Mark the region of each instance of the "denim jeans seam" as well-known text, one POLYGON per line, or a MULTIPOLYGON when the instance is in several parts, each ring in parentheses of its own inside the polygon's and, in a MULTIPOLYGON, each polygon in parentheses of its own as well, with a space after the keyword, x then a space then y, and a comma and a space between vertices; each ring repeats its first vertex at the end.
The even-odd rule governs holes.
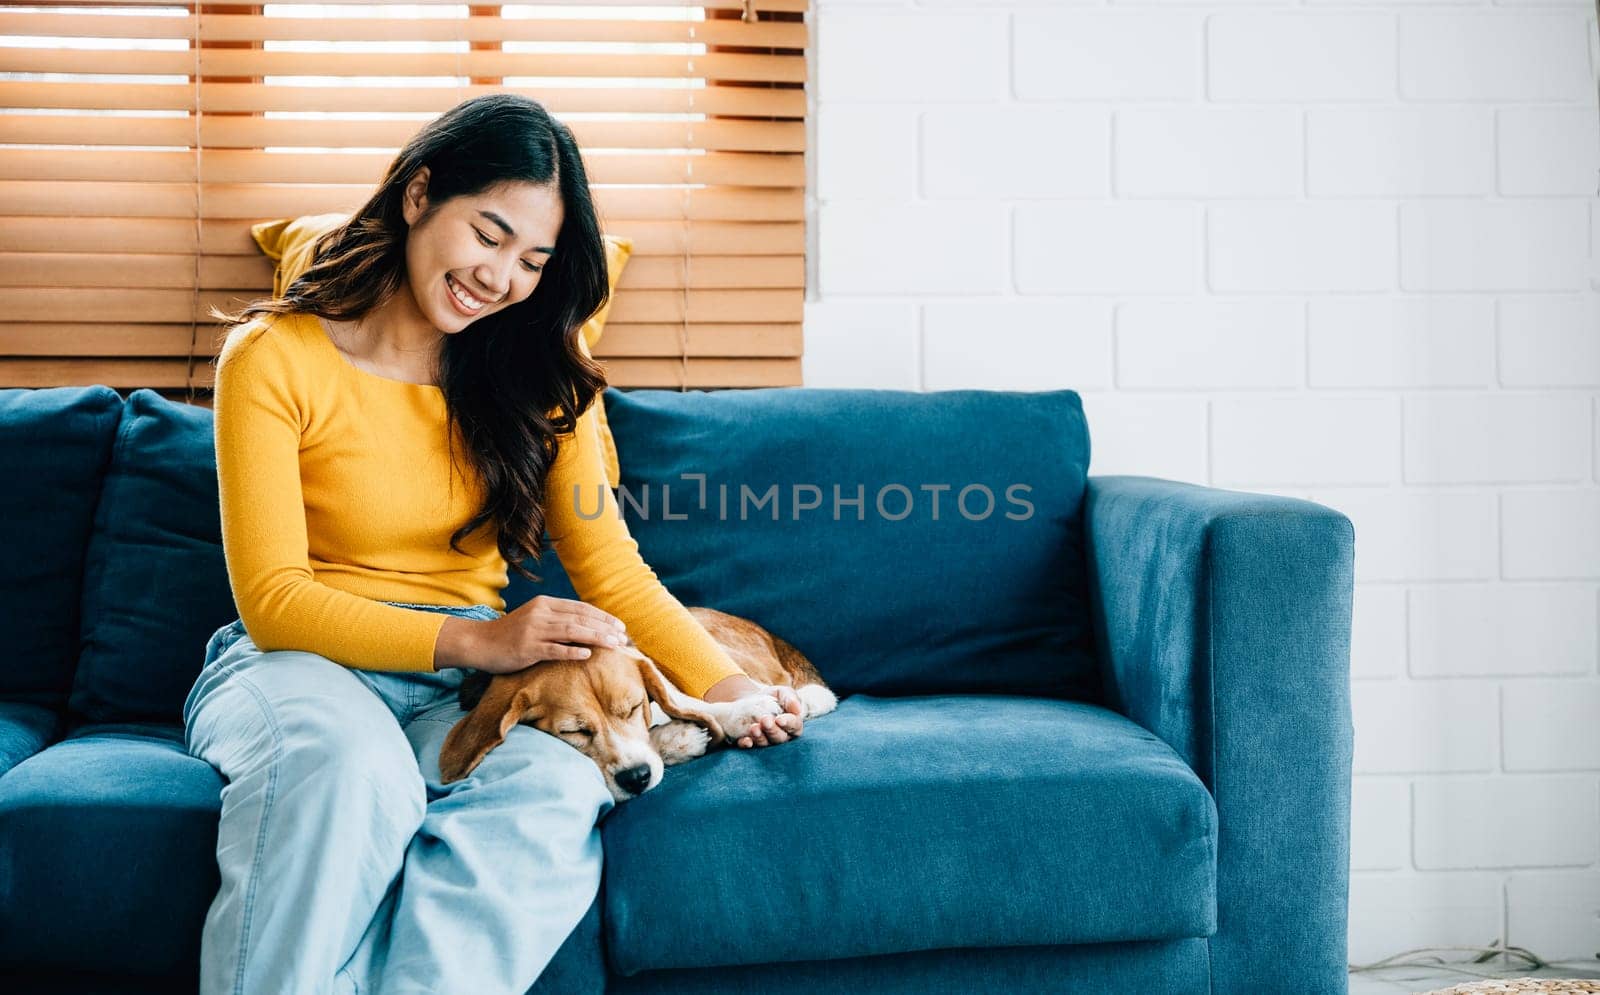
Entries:
POLYGON ((412 725, 420 723, 434 724, 448 726, 454 726, 460 719, 453 719, 427 718, 419 715, 411 719, 408 725, 412 725))
POLYGON ((282 734, 262 692, 248 679, 240 677, 238 682, 256 701, 271 732, 273 740, 273 754, 268 782, 264 795, 261 819, 251 866, 251 873, 243 898, 244 909, 238 955, 239 972, 235 979, 234 995, 244 995, 244 971, 256 888, 259 881, 266 834, 275 797, 279 771, 282 761, 282 734))
MULTIPOLYGON (((202 670, 191 690, 191 694, 204 683, 213 681, 218 685, 226 682, 241 665, 241 661, 233 661, 222 667, 217 667, 217 663, 221 660, 224 652, 219 652, 202 670)), ((191 699, 194 707, 190 708, 190 699, 186 699, 185 706, 184 723, 186 734, 191 724, 194 713, 210 689, 201 691, 200 697, 191 699)))
POLYGON ((225 654, 239 639, 243 637, 244 633, 242 630, 229 637, 225 637, 218 647, 218 656, 225 654))

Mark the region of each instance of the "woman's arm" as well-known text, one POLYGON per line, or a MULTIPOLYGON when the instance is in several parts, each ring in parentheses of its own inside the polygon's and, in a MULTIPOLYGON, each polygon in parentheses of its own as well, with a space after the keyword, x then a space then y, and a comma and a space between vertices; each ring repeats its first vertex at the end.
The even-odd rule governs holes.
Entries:
POLYGON ((619 618, 625 624, 636 645, 685 693, 698 697, 728 678, 745 677, 742 670, 667 588, 640 555, 637 542, 629 532, 607 482, 593 405, 579 417, 574 435, 563 437, 546 485, 546 525, 558 555, 580 598, 619 618))

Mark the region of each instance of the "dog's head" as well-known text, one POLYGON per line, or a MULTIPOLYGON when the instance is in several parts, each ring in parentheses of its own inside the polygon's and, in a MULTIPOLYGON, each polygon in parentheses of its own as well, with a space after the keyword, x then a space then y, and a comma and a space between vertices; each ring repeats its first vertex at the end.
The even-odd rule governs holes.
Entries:
MULTIPOLYGON (((439 761, 443 784, 467 777, 493 748, 500 744, 515 724, 528 724, 564 741, 596 762, 614 798, 621 803, 659 784, 664 766, 650 739, 653 700, 667 715, 705 725, 717 741, 724 735, 718 721, 668 684, 652 661, 631 645, 615 648, 595 647, 589 660, 547 660, 512 674, 493 675, 474 703, 463 693, 463 704, 472 710, 454 725, 443 744, 439 761)), ((469 675, 476 685, 482 678, 469 675)))

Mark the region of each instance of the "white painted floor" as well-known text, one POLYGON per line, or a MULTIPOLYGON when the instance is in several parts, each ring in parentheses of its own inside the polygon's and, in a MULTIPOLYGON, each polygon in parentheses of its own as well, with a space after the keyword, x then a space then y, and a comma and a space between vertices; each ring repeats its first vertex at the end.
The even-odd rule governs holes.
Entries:
MULTIPOLYGON (((1349 995, 1407 995, 1449 988, 1460 984, 1484 980, 1474 975, 1432 967, 1392 967, 1379 970, 1353 973, 1349 976, 1349 995)), ((1501 979, 1528 977, 1600 979, 1600 959, 1592 965, 1534 970, 1526 968, 1498 971, 1488 964, 1462 964, 1463 968, 1501 979)))

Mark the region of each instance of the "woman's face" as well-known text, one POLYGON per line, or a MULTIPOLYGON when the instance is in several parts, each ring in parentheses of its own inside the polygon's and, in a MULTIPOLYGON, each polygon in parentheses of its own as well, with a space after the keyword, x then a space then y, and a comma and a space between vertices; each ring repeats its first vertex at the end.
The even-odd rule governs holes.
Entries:
POLYGON ((529 297, 539 282, 541 270, 552 254, 565 214, 558 189, 520 180, 493 187, 479 195, 452 198, 425 218, 428 170, 424 166, 407 186, 404 207, 405 219, 411 226, 406 245, 407 275, 412 294, 424 319, 444 334, 459 331, 489 313, 505 309, 529 297))

